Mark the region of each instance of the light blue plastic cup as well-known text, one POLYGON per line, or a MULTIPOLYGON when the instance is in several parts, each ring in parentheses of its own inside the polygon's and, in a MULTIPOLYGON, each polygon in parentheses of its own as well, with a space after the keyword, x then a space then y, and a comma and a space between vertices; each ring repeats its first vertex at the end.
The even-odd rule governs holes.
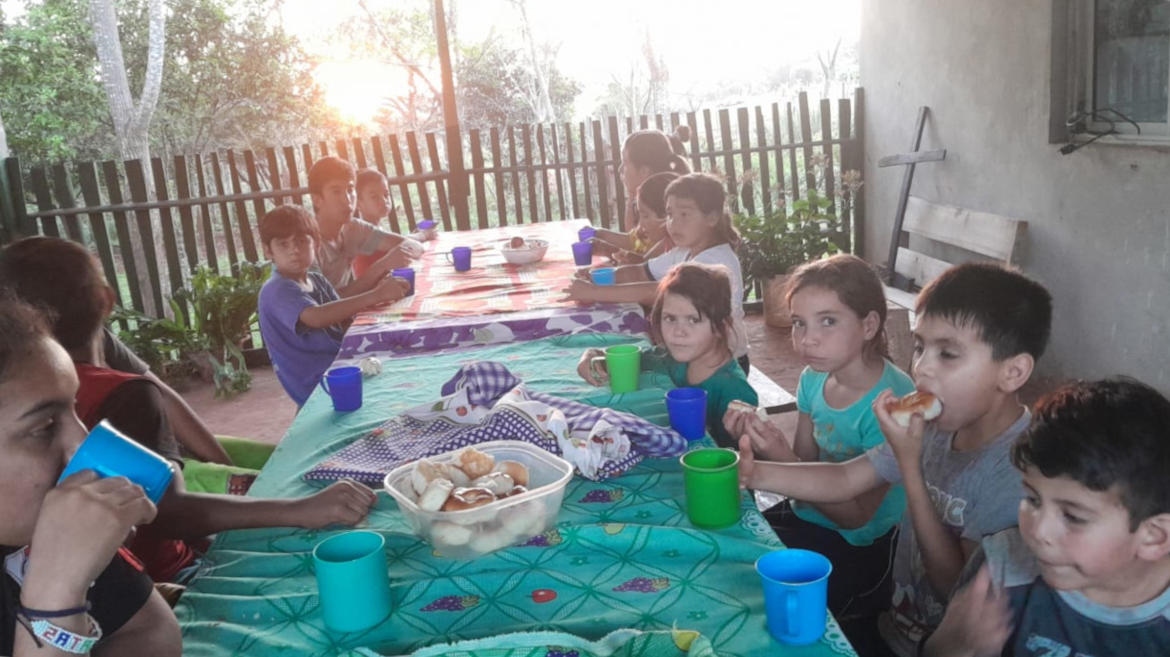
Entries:
POLYGON ((374 626, 388 617, 392 610, 392 603, 384 537, 376 532, 366 531, 352 531, 334 536, 319 543, 312 552, 318 588, 320 607, 326 627, 337 632, 355 632, 374 626))
POLYGON ((60 476, 58 484, 70 475, 83 470, 92 470, 101 478, 121 476, 141 486, 149 499, 157 504, 167 490, 174 473, 174 467, 168 460, 125 436, 103 419, 88 435, 78 448, 60 476))
POLYGON ((615 284, 615 269, 611 267, 601 268, 592 270, 590 274, 593 283, 597 285, 602 285, 606 286, 615 284))
POLYGON ((762 579, 768 632, 772 637, 783 643, 793 645, 807 645, 819 640, 825 631, 827 614, 827 583, 833 566, 828 558, 816 552, 799 549, 784 549, 765 554, 756 561, 756 569, 762 579))

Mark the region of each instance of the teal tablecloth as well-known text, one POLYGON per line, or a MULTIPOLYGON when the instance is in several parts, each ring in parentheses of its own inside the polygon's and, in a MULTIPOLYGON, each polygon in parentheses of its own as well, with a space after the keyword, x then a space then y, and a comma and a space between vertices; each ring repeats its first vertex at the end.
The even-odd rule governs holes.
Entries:
MULTIPOLYGON (((336 531, 281 529, 224 532, 207 553, 207 566, 192 583, 176 610, 183 629, 184 655, 402 655, 440 643, 490 637, 482 649, 460 654, 497 655, 485 646, 518 649, 510 653, 551 657, 595 654, 550 637, 548 649, 520 649, 515 638, 493 636, 521 632, 558 632, 596 641, 622 627, 655 632, 675 628, 701 632, 694 653, 706 653, 707 643, 719 655, 852 655, 850 648, 831 618, 825 638, 810 647, 790 648, 774 642, 765 631, 761 588, 753 563, 760 555, 782 546, 745 494, 740 524, 716 532, 693 529, 685 515, 681 470, 675 459, 646 461, 626 476, 597 483, 578 477, 569 483, 557 527, 520 547, 509 548, 469 562, 437 558, 428 545, 414 537, 393 500, 383 492, 365 525, 386 535, 395 611, 384 623, 360 634, 336 635, 323 628, 311 565, 311 547, 336 531)), ((629 336, 591 334, 506 345, 467 352, 385 360, 383 374, 368 381, 362 410, 335 415, 323 393, 313 394, 250 491, 255 496, 296 497, 314 490, 299 477, 312 465, 401 410, 438 397, 440 385, 463 363, 475 359, 501 360, 535 389, 628 410, 665 423, 660 381, 645 378, 640 392, 614 396, 583 383, 575 373, 577 358, 585 347, 630 342, 629 336)), ((656 654, 684 654, 677 648, 656 654)))

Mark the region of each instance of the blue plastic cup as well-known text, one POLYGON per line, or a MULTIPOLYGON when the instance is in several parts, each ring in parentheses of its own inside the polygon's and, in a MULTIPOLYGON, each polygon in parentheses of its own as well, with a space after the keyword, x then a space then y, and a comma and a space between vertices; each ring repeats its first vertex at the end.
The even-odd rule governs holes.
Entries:
POLYGON ((376 625, 387 618, 393 609, 384 538, 380 533, 368 531, 351 531, 328 538, 317 545, 312 552, 321 610, 326 627, 337 632, 357 632, 376 625))
POLYGON ((590 273, 591 278, 594 284, 607 286, 615 284, 615 269, 611 267, 601 268, 592 270, 590 273))
POLYGON ((360 368, 355 366, 348 366, 334 368, 327 371, 321 381, 321 386, 331 397, 335 411, 342 412, 354 411, 362 407, 362 376, 360 368))
POLYGON ((756 561, 756 570, 761 575, 768 631, 778 641, 792 645, 807 645, 819 640, 825 631, 827 614, 827 583, 833 566, 828 558, 816 552, 799 549, 784 549, 765 554, 756 561))
POLYGON ((411 268, 401 268, 399 269, 393 269, 391 275, 396 278, 400 278, 406 280, 409 284, 409 289, 406 296, 414 295, 415 291, 415 271, 411 268))
POLYGON ((672 389, 666 393, 666 403, 671 427, 688 440, 699 440, 705 435, 705 427, 707 403, 707 393, 703 389, 690 387, 672 389))
POLYGON ((70 475, 83 470, 92 470, 101 478, 122 476, 141 486, 150 500, 157 504, 166 491, 174 475, 174 467, 168 460, 125 436, 103 419, 88 435, 76 451, 59 478, 58 484, 70 475))
POLYGON ((592 243, 587 241, 580 241, 572 244, 572 248, 575 264, 578 266, 589 266, 592 262, 592 243))
POLYGON ((582 228, 578 230, 579 241, 586 242, 595 236, 597 230, 591 226, 587 226, 582 228))
POLYGON ((448 255, 449 260, 453 262, 455 271, 468 271, 471 267, 471 258, 472 252, 470 247, 454 247, 448 255))

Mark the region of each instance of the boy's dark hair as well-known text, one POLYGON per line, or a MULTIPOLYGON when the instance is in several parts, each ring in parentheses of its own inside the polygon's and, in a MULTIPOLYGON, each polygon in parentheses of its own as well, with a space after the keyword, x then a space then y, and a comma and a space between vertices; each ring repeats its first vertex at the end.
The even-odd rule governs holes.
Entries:
POLYGON ((319 242, 319 229, 316 219, 303 206, 288 204, 277 207, 265 214, 261 219, 259 226, 260 235, 262 244, 269 247, 272 239, 281 239, 302 234, 311 236, 315 242, 319 242))
POLYGON ((1132 532, 1147 518, 1170 511, 1170 401, 1152 387, 1133 379, 1120 377, 1100 381, 1071 383, 1051 393, 1038 402, 1029 428, 1013 446, 1012 461, 1019 470, 1034 466, 1045 478, 1068 477, 1095 491, 1105 491, 1116 486, 1130 517, 1130 528, 1132 532))
POLYGON ((347 182, 355 181, 355 168, 347 161, 334 156, 328 156, 316 161, 311 167, 308 174, 308 186, 311 194, 322 195, 325 185, 336 180, 343 180, 347 182))
POLYGON ((1045 350, 1050 334, 1052 311, 1052 297, 1044 287, 1016 270, 999 264, 978 262, 958 265, 947 270, 925 286, 917 297, 916 310, 917 314, 941 318, 957 326, 975 328, 980 339, 991 347, 993 359, 1000 361, 1025 353, 1038 360, 1045 350))
POLYGON ((707 173, 690 173, 679 177, 668 185, 665 192, 666 197, 674 197, 692 200, 704 215, 716 213, 720 216, 715 230, 721 243, 727 243, 734 249, 738 248, 741 238, 733 223, 731 216, 726 209, 726 192, 723 184, 718 177, 707 173))
POLYGON ((16 357, 28 352, 29 347, 36 340, 43 337, 51 337, 49 323, 44 314, 26 302, 18 298, 12 290, 0 287, 0 384, 8 379, 8 371, 16 357))
POLYGON ((25 301, 44 310, 51 317, 50 326, 56 340, 69 352, 86 347, 103 325, 107 311, 104 290, 108 286, 93 255, 78 243, 63 239, 50 237, 31 237, 14 242, 0 252, 0 280, 25 301))
POLYGON ((359 195, 365 186, 378 182, 387 183, 387 177, 380 171, 374 168, 363 168, 357 172, 355 188, 359 195))
POLYGON ((702 318, 709 319, 712 324, 712 328, 721 338, 725 345, 728 341, 728 328, 731 316, 731 286, 730 279, 724 267, 691 262, 679 264, 671 269, 658 284, 656 297, 651 312, 651 324, 657 334, 661 335, 661 324, 664 300, 667 293, 677 294, 691 302, 702 318))

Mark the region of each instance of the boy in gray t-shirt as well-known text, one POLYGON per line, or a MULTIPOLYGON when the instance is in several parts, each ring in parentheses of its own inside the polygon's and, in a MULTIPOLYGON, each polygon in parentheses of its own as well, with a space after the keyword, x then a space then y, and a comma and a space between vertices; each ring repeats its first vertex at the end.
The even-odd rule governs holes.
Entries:
POLYGON ((963 573, 969 584, 955 595, 940 626, 923 648, 928 657, 973 657, 977 655, 1040 656, 1170 655, 1170 480, 1165 476, 1170 464, 1170 401, 1151 388, 1130 379, 1071 384, 1040 401, 1032 425, 1013 448, 1012 461, 1022 471, 1025 497, 1018 511, 1019 526, 986 538, 963 573))
MULTIPOLYGON (((1018 420, 989 444, 981 448, 967 451, 956 451, 953 446, 954 434, 946 434, 931 426, 924 433, 921 471, 931 500, 937 513, 950 533, 963 540, 978 543, 984 536, 1014 525, 1022 492, 1019 474, 1010 464, 1010 447, 1030 423, 1031 415, 1026 409, 1018 420)), ((937 595, 930 582, 916 532, 908 525, 909 517, 904 517, 896 548, 892 577, 895 585, 890 612, 879 620, 879 631, 890 645, 906 638, 904 649, 909 650, 943 619, 947 599, 946 595, 937 595)), ((885 481, 900 483, 903 477, 889 443, 872 448, 867 455, 878 474, 885 481)))
POLYGON ((908 428, 895 423, 886 407, 893 399, 891 391, 882 392, 872 404, 887 443, 844 463, 755 463, 749 438, 740 441, 740 480, 745 487, 764 489, 809 502, 844 502, 893 480, 903 483, 907 500, 896 557, 894 610, 878 620, 866 619, 842 627, 860 654, 913 656, 920 638, 941 619, 943 599, 953 588, 965 563, 984 534, 999 531, 1013 524, 1020 486, 1006 457, 1009 443, 1028 425, 1028 411, 1016 398, 1047 343, 1051 321, 1051 296, 1041 285, 1010 269, 992 264, 972 263, 952 267, 926 286, 918 296, 913 374, 917 388, 940 398, 944 408, 928 432, 921 414, 914 415, 908 428))

